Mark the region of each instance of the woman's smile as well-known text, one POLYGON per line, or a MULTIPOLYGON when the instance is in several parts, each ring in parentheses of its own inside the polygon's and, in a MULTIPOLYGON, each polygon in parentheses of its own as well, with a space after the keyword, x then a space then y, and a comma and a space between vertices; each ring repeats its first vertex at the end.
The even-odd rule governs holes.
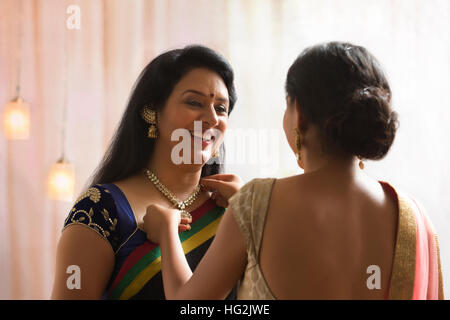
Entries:
POLYGON ((195 143, 201 143, 202 145, 202 149, 204 149, 215 141, 216 137, 206 130, 203 134, 198 133, 200 132, 190 131, 192 141, 195 143))

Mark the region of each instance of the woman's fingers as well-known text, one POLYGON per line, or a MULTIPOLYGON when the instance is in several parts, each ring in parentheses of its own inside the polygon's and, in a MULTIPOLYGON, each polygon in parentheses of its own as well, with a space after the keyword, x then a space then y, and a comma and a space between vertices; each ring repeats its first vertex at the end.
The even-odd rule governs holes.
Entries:
POLYGON ((231 182, 234 181, 240 181, 240 179, 237 175, 231 174, 213 174, 215 175, 211 175, 204 179, 213 179, 225 181, 231 182))
POLYGON ((192 219, 190 218, 185 217, 181 217, 180 222, 180 224, 188 224, 192 223, 192 219))
POLYGON ((214 200, 215 200, 216 204, 217 205, 221 207, 226 208, 228 207, 228 202, 226 198, 219 195, 217 195, 214 200))
POLYGON ((180 232, 189 231, 191 228, 190 224, 180 224, 178 228, 179 233, 180 232))
POLYGON ((217 206, 224 207, 222 208, 227 208, 228 206, 228 201, 225 200, 221 198, 219 199, 217 199, 216 202, 217 206))
POLYGON ((208 178, 202 178, 199 182, 205 186, 210 186, 210 187, 223 185, 224 184, 228 184, 232 182, 228 181, 225 181, 220 179, 208 178))
POLYGON ((180 223, 178 227, 178 231, 181 232, 187 231, 191 229, 191 225, 190 224, 192 223, 192 219, 185 216, 181 215, 180 219, 180 223))
POLYGON ((208 179, 203 179, 202 178, 201 183, 205 188, 206 190, 211 191, 218 191, 221 193, 228 193, 232 188, 233 190, 232 184, 234 183, 220 180, 208 179))
POLYGON ((213 193, 210 198, 214 199, 217 205, 226 208, 228 205, 228 199, 232 197, 240 188, 242 186, 242 182, 239 176, 231 174, 216 174, 205 178, 201 178, 200 182, 206 190, 214 192, 213 193))
POLYGON ((204 186, 204 190, 205 189, 223 197, 228 200, 231 197, 240 189, 241 185, 241 183, 235 182, 229 182, 220 180, 206 179, 202 179, 201 182, 204 186))

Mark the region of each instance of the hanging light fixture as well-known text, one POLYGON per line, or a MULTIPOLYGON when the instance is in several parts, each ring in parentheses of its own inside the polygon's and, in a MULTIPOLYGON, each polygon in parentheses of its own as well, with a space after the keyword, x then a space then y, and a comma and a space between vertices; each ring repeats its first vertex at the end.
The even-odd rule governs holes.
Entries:
POLYGON ((66 33, 64 50, 65 58, 64 64, 63 89, 63 119, 61 129, 62 154, 59 160, 51 166, 50 172, 48 178, 48 191, 51 199, 65 201, 72 201, 74 196, 75 176, 75 166, 69 162, 65 155, 65 151, 67 115, 67 111, 68 101, 67 97, 68 93, 68 67, 69 69, 68 60, 68 44, 67 33, 66 33))
POLYGON ((75 167, 68 160, 64 158, 60 158, 57 162, 52 165, 48 179, 49 187, 49 195, 51 199, 65 201, 71 201, 73 200, 75 181, 75 167))
POLYGON ((6 138, 12 140, 21 140, 29 138, 30 126, 30 112, 28 104, 18 95, 17 97, 10 101, 6 106, 4 110, 3 117, 3 123, 4 133, 6 138))
POLYGON ((29 138, 30 128, 30 109, 28 104, 20 97, 21 72, 22 44, 23 37, 22 22, 23 22, 22 1, 19 1, 19 9, 18 11, 20 16, 17 20, 18 26, 18 30, 17 61, 17 74, 16 97, 7 103, 3 112, 2 120, 4 133, 6 138, 12 140, 21 140, 29 138))

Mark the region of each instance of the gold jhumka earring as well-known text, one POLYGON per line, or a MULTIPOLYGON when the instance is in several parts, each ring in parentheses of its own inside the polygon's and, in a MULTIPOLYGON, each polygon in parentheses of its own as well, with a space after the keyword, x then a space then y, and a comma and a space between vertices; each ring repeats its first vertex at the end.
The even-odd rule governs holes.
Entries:
POLYGON ((157 115, 156 111, 151 109, 149 106, 145 106, 141 111, 141 116, 144 120, 146 122, 151 125, 150 126, 148 132, 148 138, 150 138, 154 139, 158 137, 157 126, 156 128, 157 119, 157 115))

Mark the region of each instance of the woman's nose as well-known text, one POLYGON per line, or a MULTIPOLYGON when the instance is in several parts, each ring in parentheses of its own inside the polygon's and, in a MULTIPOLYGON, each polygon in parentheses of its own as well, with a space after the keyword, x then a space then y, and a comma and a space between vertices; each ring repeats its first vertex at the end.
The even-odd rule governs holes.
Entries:
POLYGON ((213 104, 211 104, 207 109, 204 116, 204 121, 208 123, 209 127, 213 127, 216 126, 219 122, 219 120, 215 109, 213 104))

